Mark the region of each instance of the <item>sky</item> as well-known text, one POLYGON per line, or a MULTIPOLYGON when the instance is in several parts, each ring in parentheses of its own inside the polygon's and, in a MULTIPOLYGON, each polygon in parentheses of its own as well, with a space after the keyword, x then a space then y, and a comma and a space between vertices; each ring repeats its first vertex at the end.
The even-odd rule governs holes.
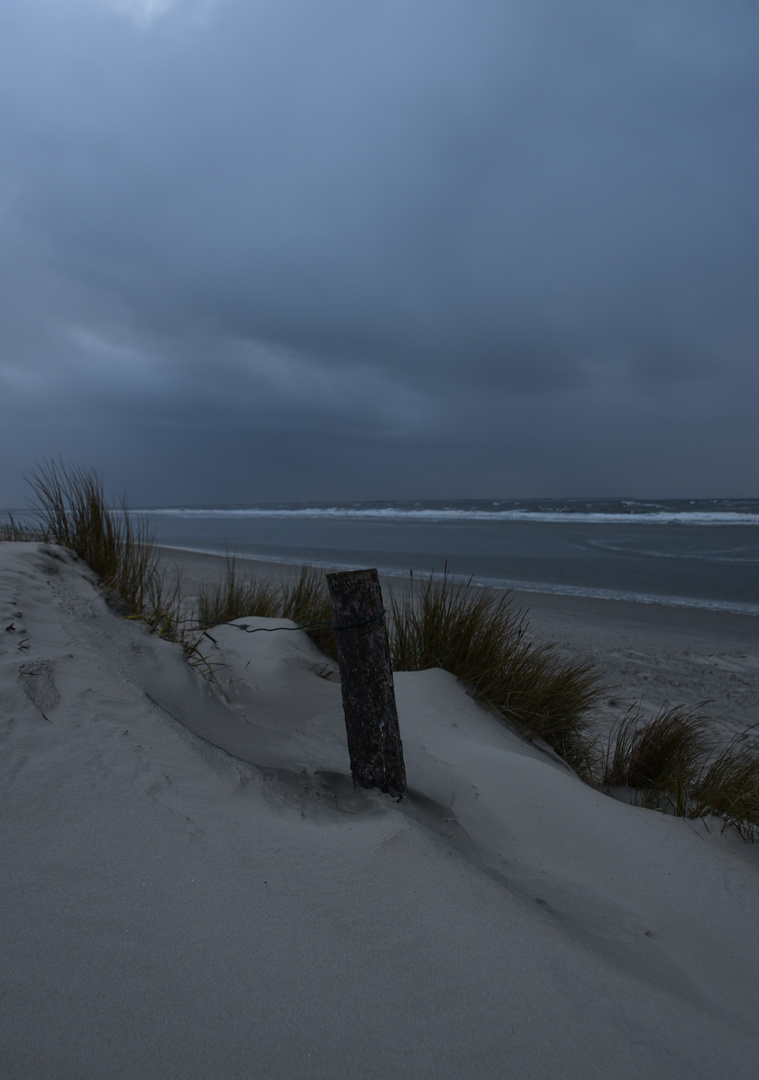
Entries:
POLYGON ((759 371, 759 7, 750 0, 333 0, 2 0, 0 24, 0 507, 28 503, 26 476, 37 462, 56 459, 101 473, 109 491, 126 492, 132 506, 312 500, 568 497, 757 497, 759 371))

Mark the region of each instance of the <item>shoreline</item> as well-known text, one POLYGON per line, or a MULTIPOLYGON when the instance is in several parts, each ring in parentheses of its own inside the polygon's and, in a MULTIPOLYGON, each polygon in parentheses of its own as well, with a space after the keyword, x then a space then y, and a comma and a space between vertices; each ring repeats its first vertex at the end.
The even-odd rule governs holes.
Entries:
MULTIPOLYGON (((480 574, 451 570, 449 560, 442 559, 451 581, 462 584, 468 582, 477 587, 502 592, 515 592, 533 596, 563 597, 585 600, 595 600, 682 609, 686 611, 704 611, 744 616, 759 620, 759 604, 744 601, 734 602, 687 595, 599 588, 537 581, 519 578, 509 579, 488 577, 480 574)), ((367 551, 366 558, 356 562, 344 563, 312 559, 306 550, 301 557, 278 559, 266 555, 242 552, 232 548, 229 554, 236 561, 274 569, 298 567, 307 564, 327 574, 335 570, 353 570, 374 564, 382 578, 392 581, 407 581, 411 573, 421 581, 431 574, 440 575, 439 566, 411 570, 385 567, 367 551)), ((167 544, 155 539, 156 546, 167 552, 189 557, 225 558, 227 554, 216 550, 167 544)))
MULTIPOLYGON (((659 709, 681 704, 693 708, 707 702, 702 711, 719 742, 725 742, 759 721, 759 624, 755 616, 724 611, 601 598, 492 588, 496 592, 510 592, 517 607, 526 610, 530 629, 537 640, 554 643, 561 657, 591 659, 608 689, 593 715, 593 727, 604 731, 638 703, 644 717, 653 716, 659 709)), ((185 593, 192 598, 202 582, 215 583, 223 571, 225 556, 157 545, 166 568, 180 569, 185 593)), ((236 566, 241 575, 290 578, 299 572, 301 564, 271 562, 237 555, 236 566)), ((396 587, 409 579, 381 575, 383 587, 396 587)))

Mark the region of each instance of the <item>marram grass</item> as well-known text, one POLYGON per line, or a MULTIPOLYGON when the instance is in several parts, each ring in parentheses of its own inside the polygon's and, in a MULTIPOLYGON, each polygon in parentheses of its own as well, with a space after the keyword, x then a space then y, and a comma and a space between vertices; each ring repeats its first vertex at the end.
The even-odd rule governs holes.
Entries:
POLYGON ((750 728, 734 737, 728 745, 705 762, 693 786, 692 793, 699 816, 713 815, 722 819, 724 825, 734 827, 744 839, 755 839, 759 832, 759 753, 745 744, 750 728))
MULTIPOLYGON (((204 628, 250 616, 290 619, 301 627, 314 623, 332 623, 332 608, 324 576, 312 567, 303 566, 298 577, 292 581, 274 579, 270 577, 240 577, 234 558, 227 557, 223 577, 214 585, 206 585, 201 589, 198 599, 198 624, 204 628)), ((337 661, 337 647, 334 632, 330 626, 314 626, 306 631, 318 647, 333 659, 337 661)))
POLYGON ((0 542, 26 542, 43 541, 45 537, 44 533, 37 528, 15 520, 10 514, 7 521, 0 524, 0 542))
MULTIPOLYGON (((311 566, 303 566, 297 579, 285 583, 282 588, 282 616, 293 620, 297 625, 307 625, 313 623, 324 623, 331 624, 333 617, 332 606, 324 575, 311 566)), ((334 660, 338 661, 337 642, 335 633, 331 625, 321 626, 317 625, 307 630, 308 635, 324 653, 334 660)))
POLYGON ((453 583, 446 570, 440 578, 432 575, 418 588, 412 582, 404 595, 391 595, 391 654, 395 670, 420 670, 439 666, 456 675, 476 699, 522 730, 530 738, 541 738, 580 772, 588 771, 587 715, 602 693, 602 686, 590 663, 561 660, 552 644, 537 644, 529 637, 526 613, 514 606, 510 593, 497 595, 468 583, 453 583))
POLYGON ((37 468, 27 477, 35 497, 39 531, 37 537, 70 549, 98 575, 108 599, 116 599, 125 616, 143 619, 156 633, 169 640, 181 642, 189 656, 193 653, 195 638, 186 632, 186 621, 183 615, 180 581, 168 586, 160 569, 158 553, 144 520, 133 520, 124 499, 118 509, 108 508, 101 479, 95 472, 47 462, 37 468))
POLYGON ((679 706, 662 710, 649 721, 641 723, 639 708, 633 707, 613 729, 603 760, 602 785, 606 787, 621 786, 632 788, 642 793, 645 804, 655 806, 665 799, 677 814, 686 814, 689 793, 711 747, 704 722, 695 711, 679 706))
POLYGON ((204 584, 199 591, 197 615, 199 625, 204 628, 232 621, 239 618, 253 615, 270 618, 281 616, 281 591, 275 582, 269 578, 241 579, 233 557, 227 556, 223 577, 214 585, 204 584))
POLYGON ((736 735, 721 751, 708 736, 705 718, 698 707, 694 709, 677 706, 662 710, 650 720, 641 722, 639 709, 632 708, 612 731, 601 759, 600 788, 607 789, 620 786, 629 788, 640 805, 692 819, 714 817, 735 828, 744 839, 755 839, 759 832, 759 753, 747 744, 749 729, 736 735))

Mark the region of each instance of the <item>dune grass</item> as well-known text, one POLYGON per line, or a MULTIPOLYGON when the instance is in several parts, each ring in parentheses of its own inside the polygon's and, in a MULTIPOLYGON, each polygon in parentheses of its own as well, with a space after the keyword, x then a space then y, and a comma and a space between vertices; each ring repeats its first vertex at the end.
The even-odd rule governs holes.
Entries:
POLYGON ((197 617, 199 625, 204 628, 228 622, 247 616, 258 616, 272 618, 281 616, 281 590, 277 582, 269 578, 252 578, 242 579, 238 573, 235 558, 227 556, 223 575, 216 584, 204 583, 197 596, 197 617))
POLYGON ((755 840, 759 834, 759 753, 745 745, 750 728, 735 736, 728 745, 705 762, 692 787, 692 794, 697 816, 713 815, 722 819, 724 827, 734 827, 745 840, 755 840))
POLYGON ((27 478, 35 497, 39 532, 36 537, 69 548, 99 576, 108 601, 117 601, 122 614, 144 620, 152 630, 168 640, 180 642, 188 653, 193 652, 192 635, 187 634, 181 599, 181 583, 178 579, 169 585, 161 570, 159 556, 145 520, 131 518, 124 498, 117 509, 108 508, 101 478, 94 472, 51 462, 38 466, 27 478))
POLYGON ((286 618, 306 628, 306 633, 325 654, 337 661, 337 646, 334 632, 330 626, 309 626, 313 623, 332 623, 332 608, 324 576, 310 566, 301 567, 300 574, 294 581, 278 580, 271 577, 242 577, 238 574, 236 560, 228 555, 222 577, 215 585, 204 585, 198 596, 198 624, 204 628, 246 617, 286 618))
POLYGON ((667 808, 679 816, 688 816, 692 801, 691 793, 711 747, 703 720, 696 711, 678 706, 661 710, 648 722, 641 722, 639 707, 633 707, 612 730, 607 748, 603 756, 603 769, 600 781, 603 787, 625 786, 639 791, 641 804, 653 808, 667 808))
POLYGON ((11 514, 5 522, 0 523, 0 542, 26 542, 43 541, 45 538, 44 534, 40 529, 15 520, 11 514))
POLYGON ((158 578, 158 559, 145 522, 133 520, 128 513, 125 499, 118 510, 109 509, 106 503, 102 481, 94 472, 49 463, 37 467, 28 478, 36 499, 41 530, 47 539, 71 550, 97 574, 107 589, 113 589, 128 606, 132 614, 142 614, 145 610, 161 606, 160 595, 151 595, 158 578))
MULTIPOLYGON (((332 606, 324 575, 311 566, 303 566, 297 579, 283 584, 282 616, 293 620, 296 624, 307 626, 312 623, 324 623, 331 624, 333 620, 332 606)), ((309 628, 306 633, 324 653, 336 662, 338 661, 337 640, 331 625, 318 625, 309 628)))
POLYGON ((677 706, 662 710, 649 721, 641 721, 639 708, 631 709, 612 731, 603 756, 599 786, 605 789, 621 786, 633 789, 639 805, 693 819, 713 816, 722 819, 724 827, 732 826, 746 839, 754 840, 759 833, 759 753, 747 745, 748 730, 737 734, 721 751, 708 736, 706 721, 700 710, 677 706))
POLYGON ((583 774, 589 769, 587 729, 587 714, 602 693, 601 683, 588 662, 561 660, 552 644, 539 644, 529 638, 526 613, 515 606, 510 593, 498 595, 470 584, 453 582, 446 571, 439 578, 432 575, 420 586, 411 585, 402 596, 391 595, 391 655, 395 670, 422 670, 438 666, 456 675, 476 699, 522 730, 530 738, 541 738, 583 774))

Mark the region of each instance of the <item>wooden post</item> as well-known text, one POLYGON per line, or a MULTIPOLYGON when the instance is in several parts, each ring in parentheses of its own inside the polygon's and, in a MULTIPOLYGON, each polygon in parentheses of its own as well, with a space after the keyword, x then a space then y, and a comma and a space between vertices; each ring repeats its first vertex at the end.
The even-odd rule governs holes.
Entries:
POLYGON ((341 688, 353 782, 365 788, 376 787, 400 800, 406 794, 406 780, 390 657, 378 573, 374 568, 326 575, 332 603, 341 674, 341 688))

